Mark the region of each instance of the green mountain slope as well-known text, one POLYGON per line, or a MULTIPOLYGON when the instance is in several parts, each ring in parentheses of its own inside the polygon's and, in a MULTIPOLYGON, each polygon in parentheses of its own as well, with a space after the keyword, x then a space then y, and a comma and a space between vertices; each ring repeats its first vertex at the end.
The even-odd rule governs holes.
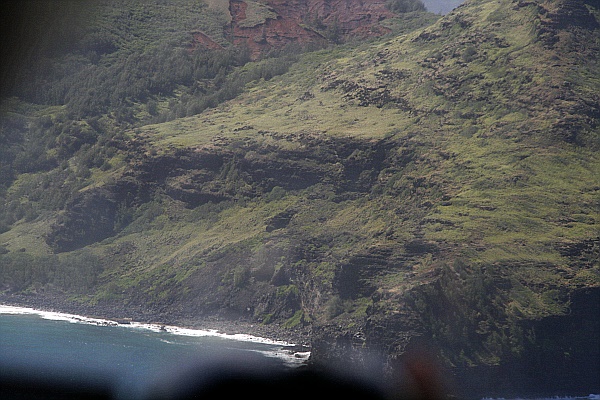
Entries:
MULTIPOLYGON (((389 365, 422 342, 435 349, 441 364, 451 370, 466 396, 568 394, 597 391, 600 269, 600 225, 599 88, 600 11, 594 2, 580 0, 471 1, 429 26, 404 35, 308 53, 287 60, 285 73, 266 79, 255 73, 281 59, 270 59, 238 67, 233 74, 247 83, 241 95, 194 116, 116 129, 111 137, 76 150, 59 165, 18 171, 4 192, 5 203, 23 214, 0 235, 3 291, 61 299, 176 322, 215 315, 310 333, 314 360, 333 363, 350 358, 360 363, 369 352, 382 353, 389 365), (80 170, 84 157, 100 158, 80 170)), ((13 115, 51 116, 55 109, 7 102, 13 115)), ((87 122, 69 122, 80 138, 87 122)))

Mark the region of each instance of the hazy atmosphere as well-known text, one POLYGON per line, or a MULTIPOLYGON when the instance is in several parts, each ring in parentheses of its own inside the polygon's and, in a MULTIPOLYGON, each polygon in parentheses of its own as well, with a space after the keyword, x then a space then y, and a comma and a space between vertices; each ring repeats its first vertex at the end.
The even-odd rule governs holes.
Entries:
POLYGON ((424 0, 423 2, 426 7, 428 11, 435 13, 442 14, 446 14, 453 9, 464 2, 464 0, 424 0))
POLYGON ((281 398, 303 390, 307 397, 329 395, 372 398, 466 399, 571 398, 598 400, 600 366, 600 9, 597 0, 469 0, 453 12, 460 1, 380 0, 128 0, 54 1, 1 1, 0 197, 0 397, 31 398, 89 397, 150 399, 216 395, 226 399, 243 390, 248 397, 281 398))

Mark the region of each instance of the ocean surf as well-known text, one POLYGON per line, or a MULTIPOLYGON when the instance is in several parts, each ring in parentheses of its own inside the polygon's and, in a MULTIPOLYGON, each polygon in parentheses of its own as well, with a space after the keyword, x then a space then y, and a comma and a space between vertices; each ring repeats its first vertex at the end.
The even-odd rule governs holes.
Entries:
POLYGON ((307 351, 298 351, 293 343, 241 333, 232 334, 211 329, 196 329, 124 320, 118 321, 29 308, 0 305, 0 367, 4 374, 10 373, 36 379, 78 379, 88 382, 109 383, 119 398, 143 398, 145 393, 166 377, 181 373, 188 367, 202 365, 209 369, 211 364, 224 363, 240 364, 246 362, 253 363, 259 358, 268 360, 272 368, 293 368, 304 364, 311 353, 307 351))

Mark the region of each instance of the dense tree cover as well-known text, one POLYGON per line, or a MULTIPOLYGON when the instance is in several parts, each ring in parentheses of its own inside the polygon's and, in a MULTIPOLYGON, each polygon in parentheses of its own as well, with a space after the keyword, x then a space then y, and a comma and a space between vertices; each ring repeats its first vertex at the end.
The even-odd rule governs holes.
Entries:
POLYGON ((92 60, 97 56, 97 52, 92 50, 98 46, 112 46, 112 43, 104 44, 91 43, 87 49, 93 53, 87 57, 82 56, 78 57, 71 56, 51 61, 45 67, 37 66, 45 71, 31 70, 26 83, 13 92, 21 98, 37 104, 58 105, 66 105, 70 119, 87 118, 110 113, 115 114, 117 122, 135 122, 133 107, 135 103, 147 103, 149 100, 167 96, 174 96, 174 90, 183 86, 194 95, 203 95, 202 90, 198 90, 201 81, 207 87, 203 92, 209 92, 219 88, 233 68, 244 64, 249 61, 248 51, 232 48, 215 51, 192 51, 172 43, 163 43, 159 46, 141 52, 124 52, 115 57, 107 57, 95 64, 92 60))
MULTIPOLYGON (((285 73, 291 64, 297 59, 295 53, 288 53, 248 64, 245 68, 232 68, 232 66, 239 67, 248 62, 248 52, 240 49, 234 49, 222 51, 203 53, 206 61, 197 62, 193 63, 200 69, 192 71, 196 78, 192 78, 188 85, 177 87, 183 92, 180 96, 170 101, 166 110, 159 112, 156 108, 156 100, 150 100, 147 104, 147 111, 150 115, 150 122, 163 122, 177 118, 198 114, 208 108, 214 107, 222 102, 233 98, 242 92, 248 83, 261 79, 268 80, 275 76, 285 73)), ((204 57, 201 53, 198 57, 204 57)))
POLYGON ((292 48, 270 55, 261 61, 250 63, 249 49, 230 46, 225 41, 220 51, 191 47, 191 29, 200 27, 218 39, 223 25, 222 17, 209 9, 201 2, 181 2, 176 8, 159 1, 150 3, 124 2, 117 8, 109 2, 85 3, 68 1, 55 4, 51 2, 33 2, 22 5, 11 1, 3 5, 3 10, 18 21, 7 26, 18 28, 14 32, 8 29, 2 44, 3 59, 8 60, 2 71, 2 105, 0 123, 0 204, 0 232, 6 231, 13 223, 27 216, 31 220, 38 216, 40 210, 56 210, 62 208, 72 192, 84 186, 92 168, 110 169, 110 161, 125 130, 135 126, 166 121, 199 113, 241 93, 247 83, 261 79, 267 80, 286 71, 302 49, 292 48), (39 17, 39 25, 26 22, 39 17), (39 174, 28 178, 25 174, 39 174))
POLYGON ((6 253, 0 247, 0 288, 12 291, 20 291, 28 288, 32 290, 45 285, 77 293, 84 293, 96 283, 98 276, 102 271, 102 264, 98 257, 88 250, 62 257, 51 255, 37 256, 24 252, 14 252, 6 253))
POLYGON ((388 0, 386 3, 386 7, 391 11, 398 13, 405 13, 419 11, 424 11, 426 10, 425 6, 421 0, 388 0))
MULTIPOLYGON (((15 14, 18 20, 28 21, 32 17, 40 16, 42 22, 34 27, 31 23, 16 23, 17 32, 28 31, 28 35, 12 34, 3 40, 3 53, 10 62, 10 68, 3 70, 3 98, 16 97, 31 103, 66 107, 68 119, 78 120, 107 115, 118 124, 127 126, 149 121, 161 114, 160 120, 196 113, 234 95, 233 84, 241 84, 236 93, 247 83, 236 78, 226 79, 233 70, 249 61, 249 50, 242 48, 235 48, 224 41, 222 50, 206 50, 192 47, 192 31, 198 29, 209 32, 215 40, 222 41, 224 17, 201 2, 181 2, 176 8, 160 1, 149 3, 125 2, 117 7, 110 2, 97 4, 68 1, 57 5, 32 5, 28 7, 6 6, 6 12, 15 14), (178 109, 173 112, 166 107, 178 109)), ((284 71, 278 66, 270 64, 271 71, 262 73, 266 78, 284 71)))
POLYGON ((85 180, 90 177, 90 169, 107 167, 108 160, 115 154, 114 142, 120 134, 103 128, 94 118, 86 120, 68 120, 63 110, 53 114, 38 110, 35 106, 12 100, 3 104, 7 108, 11 108, 12 112, 3 111, 0 127, 0 205, 0 232, 6 231, 10 225, 23 218, 30 221, 36 218, 41 210, 58 210, 63 206, 72 193, 85 185, 85 180))

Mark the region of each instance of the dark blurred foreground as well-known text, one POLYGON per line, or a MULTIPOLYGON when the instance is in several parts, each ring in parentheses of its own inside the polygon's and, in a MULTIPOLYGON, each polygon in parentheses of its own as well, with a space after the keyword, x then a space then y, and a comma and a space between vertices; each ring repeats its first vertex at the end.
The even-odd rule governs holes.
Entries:
MULTIPOLYGON (((291 369, 282 369, 281 365, 270 359, 250 352, 244 356, 223 353, 209 361, 185 364, 174 370, 165 370, 163 375, 136 397, 149 400, 170 399, 228 399, 242 396, 249 399, 259 398, 263 400, 301 397, 308 400, 328 397, 350 399, 389 399, 430 400, 446 398, 446 391, 437 369, 426 356, 403 361, 400 371, 394 378, 382 376, 380 368, 356 370, 352 368, 308 366, 291 369)), ((108 399, 131 398, 132 394, 119 385, 119 377, 108 371, 101 371, 75 364, 68 366, 42 365, 7 365, 3 361, 0 365, 0 399, 108 399)))

